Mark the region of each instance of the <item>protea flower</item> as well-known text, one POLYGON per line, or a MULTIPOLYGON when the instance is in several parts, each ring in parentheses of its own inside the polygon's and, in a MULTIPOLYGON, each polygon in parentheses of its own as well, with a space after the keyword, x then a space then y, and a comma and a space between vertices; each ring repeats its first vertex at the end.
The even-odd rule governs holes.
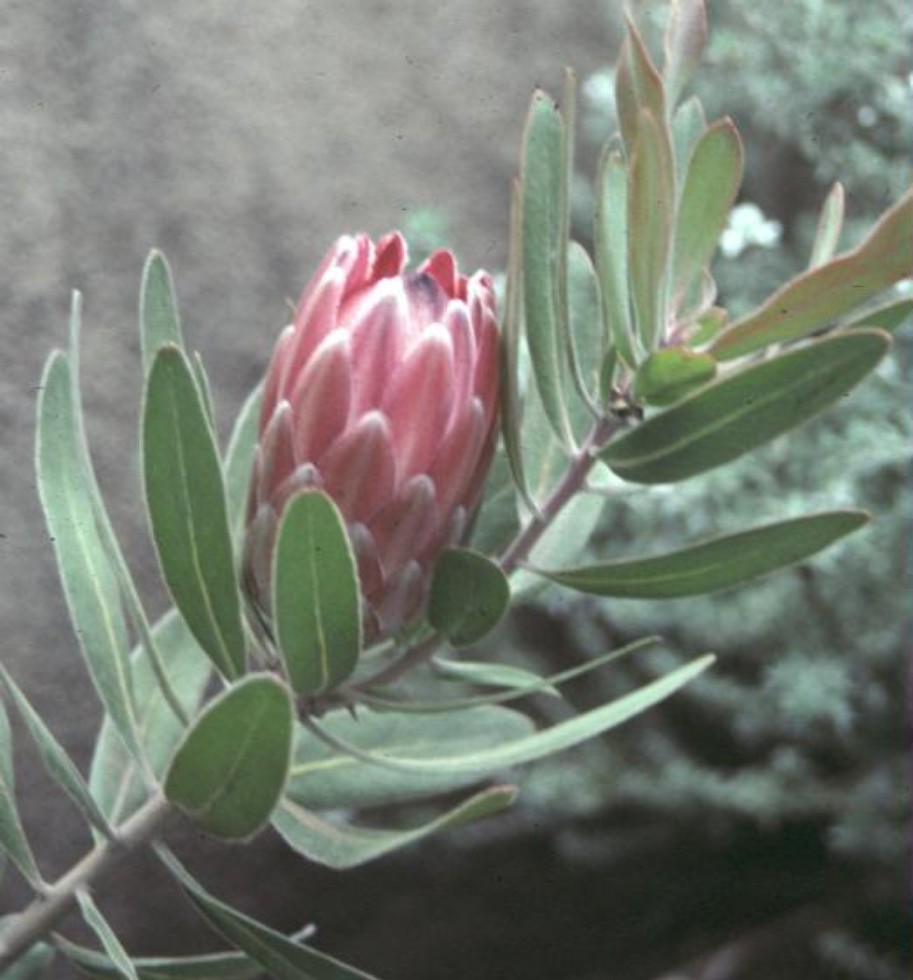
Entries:
POLYGON ((498 338, 491 280, 483 271, 461 277, 452 253, 439 250, 414 272, 406 273, 407 247, 402 235, 393 231, 375 245, 367 235, 344 236, 333 245, 301 297, 292 323, 280 336, 267 374, 249 502, 245 568, 246 587, 261 609, 268 611, 272 552, 279 518, 288 499, 305 488, 320 488, 332 498, 345 518, 357 561, 363 597, 366 640, 374 641, 399 629, 421 614, 433 565, 443 547, 464 540, 490 461, 497 433, 498 338))

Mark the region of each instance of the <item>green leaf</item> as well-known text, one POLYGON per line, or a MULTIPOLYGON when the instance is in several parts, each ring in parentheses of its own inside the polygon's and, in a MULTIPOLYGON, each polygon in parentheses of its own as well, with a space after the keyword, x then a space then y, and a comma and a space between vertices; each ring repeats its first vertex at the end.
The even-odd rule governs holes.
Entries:
POLYGON ((94 470, 82 415, 80 391, 81 309, 81 295, 74 291, 71 305, 70 328, 70 353, 72 368, 73 415, 77 435, 75 450, 86 477, 86 494, 94 510, 100 539, 110 559, 128 617, 152 666, 157 682, 176 716, 184 722, 186 717, 165 673, 141 600, 106 509, 94 470))
POLYGON ((312 696, 330 691, 348 677, 357 665, 361 648, 361 609, 356 564, 343 519, 335 505, 324 493, 309 490, 292 499, 285 507, 279 527, 274 554, 272 607, 279 648, 291 685, 298 695, 312 696))
MULTIPOLYGON (((712 656, 703 656, 615 701, 524 737, 470 753, 461 754, 451 751, 437 758, 423 758, 386 752, 363 752, 351 746, 345 747, 367 764, 392 771, 432 775, 438 778, 448 774, 471 774, 480 778, 508 767, 520 765, 558 753, 599 735, 626 721, 672 694, 710 666, 716 659, 712 656)), ((423 720, 435 717, 427 715, 423 720)))
POLYGON ((697 71, 707 39, 707 21, 704 0, 672 0, 670 15, 664 41, 665 59, 663 73, 667 105, 671 108, 676 104, 681 93, 697 71))
POLYGON ((859 313, 846 323, 841 324, 841 329, 850 330, 865 327, 877 328, 890 332, 894 331, 905 323, 913 312, 913 298, 906 297, 901 299, 894 300, 859 313))
POLYGON ((630 16, 626 16, 626 37, 621 50, 616 71, 616 106, 621 132, 629 154, 633 152, 639 137, 641 112, 647 111, 656 120, 666 120, 666 103, 662 78, 650 58, 639 32, 630 16))
POLYGON ((627 226, 627 170, 622 154, 607 147, 600 162, 597 189, 597 203, 595 219, 595 255, 601 290, 603 313, 606 331, 614 343, 622 360, 630 367, 636 366, 637 358, 634 347, 628 279, 627 226))
MULTIPOLYGON (((461 711, 457 717, 451 714, 412 715, 358 708, 357 718, 342 710, 332 712, 321 719, 322 727, 333 736, 363 751, 387 755, 409 754, 416 757, 433 759, 453 754, 460 755, 489 749, 527 735, 533 730, 530 720, 519 712, 494 706, 480 706, 461 711)), ((305 808, 316 810, 357 809, 395 804, 457 790, 478 781, 479 775, 473 772, 451 773, 436 770, 432 765, 423 772, 407 773, 383 769, 342 753, 301 727, 286 793, 287 797, 305 808)))
POLYGON ((175 602, 198 641, 224 677, 235 678, 244 670, 245 644, 222 477, 216 446, 188 362, 180 350, 169 345, 158 352, 149 375, 143 417, 143 448, 146 497, 154 536, 163 573, 175 602))
POLYGON ((544 92, 535 91, 526 124, 521 165, 522 195, 522 216, 523 306, 527 338, 535 380, 546 416, 561 443, 570 445, 572 441, 564 398, 563 342, 559 290, 559 274, 561 231, 562 120, 554 103, 544 92))
POLYGON ((688 166, 696 144, 708 128, 702 104, 696 96, 692 96, 676 109, 671 121, 671 137, 674 154, 676 182, 679 187, 683 186, 688 166))
POLYGON ((673 291, 675 308, 680 308, 692 284, 710 263, 716 249, 741 183, 743 166, 743 151, 740 137, 732 121, 727 118, 714 123, 698 140, 689 161, 676 220, 674 251, 673 291))
POLYGON ((469 541, 476 550, 484 554, 497 554, 517 535, 520 526, 517 510, 516 489, 512 480, 509 461, 503 446, 497 446, 486 482, 484 497, 478 511, 469 541))
POLYGON ((227 840, 248 840, 265 826, 282 792, 289 771, 294 715, 292 701, 286 687, 272 675, 251 675, 240 681, 207 706, 187 733, 176 751, 165 780, 164 791, 167 799, 185 811, 207 832, 227 840))
POLYGON ((56 351, 47 362, 42 382, 38 413, 37 462, 39 491, 50 535, 53 541, 61 579, 74 629, 99 697, 128 749, 141 759, 143 751, 138 739, 127 666, 128 636, 122 613, 120 589, 99 531, 93 500, 93 485, 82 454, 82 439, 70 362, 66 355, 56 351))
POLYGON ((705 384, 715 376, 717 368, 714 358, 709 354, 692 351, 683 347, 666 347, 652 353, 636 372, 633 391, 635 398, 642 403, 662 406, 674 403, 698 387, 705 384))
POLYGON ((431 665, 435 673, 449 679, 477 686, 502 688, 508 690, 536 690, 556 696, 560 696, 556 688, 544 678, 530 671, 510 665, 499 663, 449 660, 437 658, 432 661, 431 665))
POLYGON ((510 597, 510 589, 506 578, 497 564, 479 553, 467 549, 449 548, 442 553, 435 566, 431 583, 427 617, 432 625, 456 647, 470 645, 488 634, 497 624, 506 612, 510 597))
MULTIPOLYGON (((133 957, 133 965, 140 980, 256 980, 263 975, 262 968, 241 952, 229 952, 182 957, 133 957)), ((103 980, 123 976, 110 958, 103 954, 72 943, 60 936, 55 936, 55 945, 85 975, 103 980)))
MULTIPOLYGON (((39 942, 34 945, 1 974, 2 980, 39 980, 48 976, 47 971, 54 958, 55 950, 45 942, 39 942)), ((0 917, 0 936, 3 932, 5 924, 11 920, 13 915, 0 917)))
POLYGON ((147 259, 143 271, 140 298, 140 334, 142 358, 145 371, 148 375, 158 349, 166 345, 172 345, 183 349, 183 339, 171 271, 164 254, 152 249, 147 259))
POLYGON ((598 413, 600 369, 609 344, 609 333, 605 329, 601 310, 599 281, 591 259, 584 248, 578 242, 570 242, 568 253, 568 266, 569 356, 571 371, 579 397, 570 404, 572 422, 579 439, 583 439, 593 425, 594 417, 598 413))
MULTIPOLYGON (((133 759, 126 751, 110 719, 105 718, 95 746, 90 773, 89 788, 106 818, 113 823, 119 823, 131 815, 147 798, 146 780, 133 759)), ((130 659, 131 680, 135 694, 138 729, 151 767, 156 776, 162 777, 185 728, 168 706, 144 650, 136 649, 130 659)), ((173 609, 152 627, 152 633, 166 670, 186 715, 194 715, 212 672, 211 662, 189 632, 183 619, 173 609)))
POLYGON ((76 894, 85 921, 91 927, 102 944, 115 969, 118 976, 131 980, 139 980, 135 967, 126 951, 92 899, 88 892, 79 889, 76 894))
MULTIPOLYGON (((635 483, 667 483, 682 480, 735 459, 799 425, 845 395, 875 367, 890 347, 890 338, 882 332, 862 330, 829 336, 755 365, 705 387, 612 442, 600 455, 618 476, 635 483)), ((544 566, 553 563, 535 562, 544 566)))
MULTIPOLYGON (((659 637, 643 638, 589 660, 572 668, 544 677, 507 666, 499 668, 505 672, 501 679, 508 685, 494 693, 470 695, 466 697, 423 701, 410 697, 380 696, 362 691, 361 697, 368 706, 398 712, 423 714, 461 711, 482 705, 502 704, 535 694, 550 694, 560 696, 557 686, 596 670, 610 662, 656 643, 659 637), (519 675, 525 675, 526 680, 524 684, 519 675)), ((484 684, 495 679, 499 672, 498 665, 477 664, 449 661, 432 661, 432 666, 440 671, 442 665, 449 673, 453 667, 468 667, 465 680, 470 681, 470 675, 477 671, 480 679, 474 683, 484 684)), ((457 671, 453 678, 461 679, 457 671)))
POLYGON ((15 865, 29 885, 38 892, 44 891, 45 885, 36 864, 22 825, 15 797, 14 773, 12 755, 12 734, 5 708, 0 699, 0 852, 5 853, 15 865))
POLYGON ((663 337, 665 328, 666 277, 671 241, 675 203, 674 171, 668 133, 663 123, 649 110, 643 109, 639 117, 636 137, 630 159, 629 186, 627 205, 628 265, 637 334, 644 348, 651 351, 663 337))
POLYGON ((287 937, 235 910, 206 892, 185 870, 170 851, 159 844, 156 849, 162 861, 179 882, 188 898, 209 926, 260 965, 274 980, 374 980, 370 976, 313 949, 299 945, 287 937))
POLYGON ((98 806, 78 769, 6 670, 0 664, 0 681, 15 705, 38 749, 41 760, 47 773, 66 793, 88 821, 105 837, 112 838, 113 832, 98 806))
POLYGON ((558 571, 537 569, 538 573, 557 583, 581 592, 603 596, 642 599, 664 599, 698 595, 730 588, 804 560, 867 523, 869 515, 858 511, 833 511, 770 524, 734 534, 713 538, 668 554, 637 560, 614 562, 558 571))
POLYGON ((235 422, 225 455, 223 466, 229 526, 238 552, 242 550, 245 527, 246 508, 255 448, 257 443, 259 418, 262 399, 262 385, 253 390, 244 403, 235 422))
POLYGON ((499 786, 482 791, 438 817, 411 830, 394 830, 357 826, 323 818, 286 799, 282 802, 274 815, 273 826, 293 849, 307 858, 325 866, 340 870, 359 866, 443 830, 494 814, 510 806, 516 798, 516 787, 499 786))
POLYGON ((713 346, 713 352, 719 361, 742 356, 772 344, 797 340, 827 325, 837 318, 855 309, 881 291, 909 276, 913 260, 913 192, 909 192, 883 216, 857 248, 840 254, 827 263, 805 272, 782 287, 759 307, 737 321, 719 336, 713 346))
POLYGON ((526 481, 521 443, 521 428, 523 417, 520 370, 521 335, 523 331, 522 210, 522 191, 517 178, 511 182, 510 224, 504 317, 501 330, 500 384, 501 431, 505 453, 518 494, 532 510, 536 509, 526 481))
POLYGON ((822 265, 831 260, 836 252, 844 220, 845 196, 843 186, 838 182, 834 183, 824 203, 819 218, 808 267, 812 269, 822 265))
POLYGON ((199 352, 194 352, 190 362, 193 374, 204 410, 206 420, 215 434, 215 415, 211 388, 207 373, 199 352))

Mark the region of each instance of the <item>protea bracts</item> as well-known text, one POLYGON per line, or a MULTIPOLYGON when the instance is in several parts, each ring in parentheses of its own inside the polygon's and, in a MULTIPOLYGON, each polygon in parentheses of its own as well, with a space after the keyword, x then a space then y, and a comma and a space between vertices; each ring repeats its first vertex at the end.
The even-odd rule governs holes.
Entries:
POLYGON ((439 250, 414 272, 406 273, 407 249, 403 237, 395 231, 375 243, 366 235, 344 236, 335 243, 301 297, 292 323, 280 336, 267 373, 248 508, 244 581, 252 598, 268 615, 272 551, 281 510, 297 492, 318 487, 333 499, 346 522, 357 561, 364 602, 365 639, 371 643, 413 621, 422 611, 433 564, 444 547, 464 540, 490 462, 497 434, 498 340, 492 285, 486 272, 461 277, 452 253, 439 250))

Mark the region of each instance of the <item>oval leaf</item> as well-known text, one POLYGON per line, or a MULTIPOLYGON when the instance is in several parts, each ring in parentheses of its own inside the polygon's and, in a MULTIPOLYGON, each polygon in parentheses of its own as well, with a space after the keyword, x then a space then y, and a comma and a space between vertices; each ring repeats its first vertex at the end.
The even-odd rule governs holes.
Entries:
POLYGON ((140 295, 140 333, 142 360, 148 374, 157 351, 162 347, 169 344, 183 348, 183 339, 171 270, 164 255, 157 250, 151 250, 143 270, 140 295))
POLYGON ((628 277, 627 236, 627 171, 622 152, 607 147, 600 162, 598 179, 594 237, 596 262, 599 276, 605 329, 618 351, 620 357, 630 367, 636 367, 637 359, 633 343, 628 277))
POLYGON ((676 219, 674 250, 673 290, 678 308, 694 281, 711 261, 741 183, 743 164, 743 151, 740 136, 729 118, 714 123, 698 140, 689 161, 676 219))
POLYGON ((547 418, 557 437, 566 445, 572 442, 564 400, 563 321, 559 300, 559 251, 561 240, 561 179, 563 159, 562 121, 555 103, 542 91, 534 94, 526 125, 521 166, 522 196, 522 219, 523 305, 527 338, 535 380, 547 418))
POLYGON ((281 795, 289 771, 294 715, 290 692, 272 676, 258 675, 242 680, 209 705, 195 722, 177 749, 164 783, 165 797, 190 815, 204 830, 222 839, 239 840, 250 838, 266 824, 281 795))
POLYGON ((331 690, 348 677, 357 664, 361 648, 360 596, 355 559, 341 515, 333 502, 320 491, 303 492, 287 504, 279 527, 274 555, 272 608, 279 647, 291 685, 298 695, 312 696, 331 690))
POLYGON ((628 265, 637 334, 645 350, 652 350, 662 338, 665 325, 666 278, 673 226, 674 200, 674 169, 670 139, 664 120, 643 108, 638 119, 637 133, 630 159, 629 186, 627 201, 628 265))
POLYGON ((600 456, 617 475, 630 482, 652 484, 683 480, 741 456, 798 425, 842 397, 878 364, 890 346, 890 338, 880 331, 856 331, 825 338, 756 365, 706 387, 611 443, 600 456))
POLYGON ((172 595, 187 624, 222 675, 234 679, 244 670, 245 643, 219 457, 191 369, 180 349, 169 345, 158 352, 149 375, 143 415, 143 443, 145 488, 152 528, 163 573, 172 595))
POLYGON ((644 599, 671 598, 704 594, 732 587, 804 560, 867 523, 869 515, 856 511, 834 511, 771 524, 736 534, 718 537, 665 555, 631 561, 608 563, 559 571, 537 569, 540 574, 557 583, 581 592, 609 597, 644 599))
POLYGON ((428 609, 428 621, 455 646, 469 645, 480 639, 493 629, 503 616, 509 603, 510 589, 506 578, 497 564, 479 553, 466 549, 446 549, 436 563, 431 585, 428 609))
POLYGON ((511 786, 498 786, 482 791, 440 816, 415 828, 407 830, 390 830, 372 827, 352 826, 320 817, 289 800, 282 801, 273 819, 273 825, 290 847, 310 860, 338 870, 359 866, 393 851, 412 844, 439 831, 494 814, 511 805, 516 797, 516 788, 511 786))
POLYGON ((230 943, 261 965, 268 975, 276 980, 376 980, 367 974, 346 965, 318 951, 299 944, 214 898, 199 885, 164 846, 158 845, 157 852, 162 861, 178 881, 204 920, 230 943))
POLYGON ((672 0, 670 15, 664 39, 665 58, 663 72, 667 103, 672 106, 676 103, 682 91, 697 71, 707 39, 707 21, 704 0, 672 0))
POLYGON ((720 360, 742 356, 772 344, 795 340, 829 324, 836 318, 853 310, 894 283, 910 276, 913 259, 913 191, 909 193, 886 213, 857 248, 840 254, 830 261, 806 272, 786 284, 755 310, 739 320, 721 334, 713 346, 713 353, 720 360))

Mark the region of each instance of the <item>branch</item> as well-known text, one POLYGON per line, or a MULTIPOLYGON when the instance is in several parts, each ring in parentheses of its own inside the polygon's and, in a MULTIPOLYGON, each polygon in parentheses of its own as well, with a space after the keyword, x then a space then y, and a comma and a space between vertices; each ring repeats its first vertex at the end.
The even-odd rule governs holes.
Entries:
POLYGON ((0 935, 0 975, 33 945, 47 935, 60 919, 68 913, 76 901, 78 891, 85 889, 128 853, 151 839, 162 826, 172 811, 171 805, 159 794, 155 794, 116 830, 115 839, 102 841, 50 887, 45 895, 38 898, 21 913, 13 918, 9 925, 0 935))

